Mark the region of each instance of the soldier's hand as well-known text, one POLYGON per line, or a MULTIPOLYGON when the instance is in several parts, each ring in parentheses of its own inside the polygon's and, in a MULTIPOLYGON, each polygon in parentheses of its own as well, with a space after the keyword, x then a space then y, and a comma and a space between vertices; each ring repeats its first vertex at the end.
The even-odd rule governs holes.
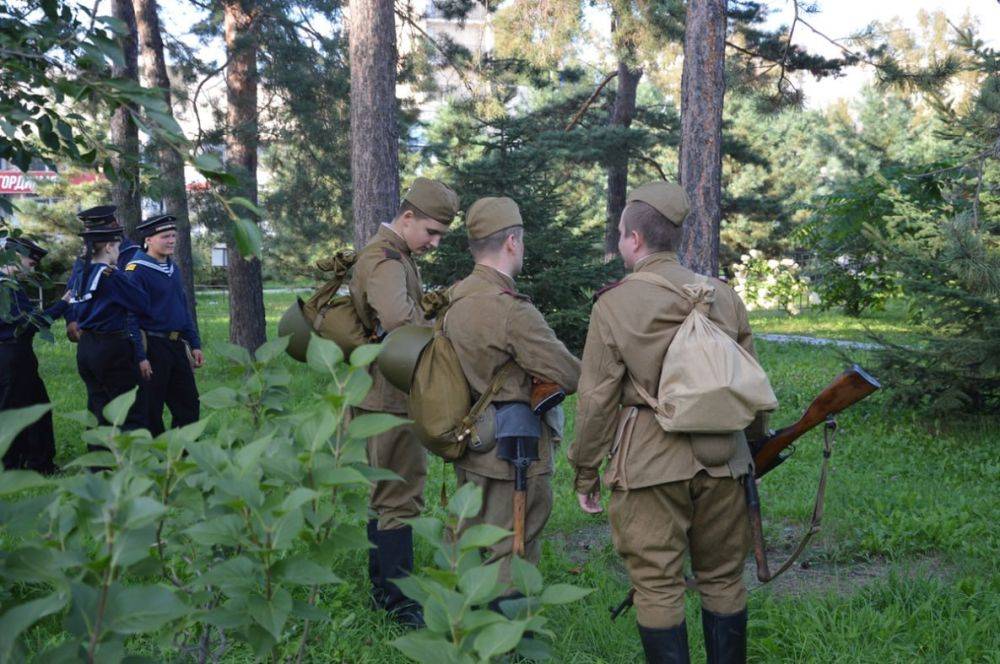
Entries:
POLYGON ((199 368, 204 365, 204 356, 202 350, 198 349, 193 349, 191 352, 192 357, 194 360, 194 367, 199 368))
POLYGON ((150 362, 147 360, 142 360, 139 364, 139 368, 141 376, 144 380, 149 380, 152 378, 153 372, 150 362))
POLYGON ((67 323, 66 328, 66 335, 68 340, 73 343, 78 343, 81 335, 79 327, 77 321, 72 321, 67 323))
POLYGON ((580 508, 585 512, 591 514, 600 514, 603 510, 600 503, 600 489, 599 487, 589 494, 582 494, 578 493, 577 496, 580 508))

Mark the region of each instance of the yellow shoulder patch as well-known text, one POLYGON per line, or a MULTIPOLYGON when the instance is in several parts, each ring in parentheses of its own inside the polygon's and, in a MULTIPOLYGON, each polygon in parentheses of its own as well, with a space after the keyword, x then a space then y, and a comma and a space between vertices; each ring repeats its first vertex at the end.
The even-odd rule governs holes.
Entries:
POLYGON ((138 265, 134 263, 130 263, 126 265, 125 270, 126 271, 134 271, 138 265))

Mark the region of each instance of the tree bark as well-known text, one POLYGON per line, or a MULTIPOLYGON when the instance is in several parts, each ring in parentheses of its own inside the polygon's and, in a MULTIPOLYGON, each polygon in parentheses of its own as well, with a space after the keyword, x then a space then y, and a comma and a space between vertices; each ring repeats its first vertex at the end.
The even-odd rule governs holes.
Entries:
MULTIPOLYGON (((228 62, 226 70, 227 102, 226 161, 228 169, 239 181, 238 185, 228 189, 227 194, 246 198, 257 204, 257 184, 258 111, 257 107, 258 77, 256 63, 258 44, 253 24, 255 13, 254 0, 229 0, 224 3, 224 23, 228 62)), ((231 232, 227 238, 228 252, 227 276, 229 293, 230 341, 252 352, 267 340, 263 296, 261 262, 256 256, 246 260, 241 256, 231 232)), ((254 222, 258 221, 248 209, 237 208, 239 214, 248 216, 254 222)))
MULTIPOLYGON (((177 241, 174 258, 181 270, 189 310, 197 328, 197 322, 190 220, 185 184, 183 157, 169 145, 161 144, 157 146, 157 155, 160 167, 160 183, 165 212, 177 218, 177 241)), ((167 71, 156 0, 133 0, 142 58, 142 75, 145 86, 162 89, 169 115, 173 116, 171 89, 167 71)))
MULTIPOLYGON (((617 151, 607 167, 607 194, 605 244, 605 260, 610 261, 618 255, 618 245, 619 237, 618 226, 622 212, 626 204, 629 162, 628 149, 617 151)), ((628 128, 633 120, 636 108, 636 91, 643 70, 629 68, 627 63, 623 58, 618 65, 618 82, 614 105, 609 121, 610 126, 628 128)))
POLYGON ((721 218, 722 118, 725 89, 724 69, 726 21, 726 0, 689 0, 686 17, 681 104, 681 123, 682 127, 679 171, 681 182, 690 198, 691 212, 685 223, 679 256, 682 264, 699 273, 717 277, 719 269, 719 238, 721 218))
MULTIPOLYGON (((116 175, 112 185, 112 203, 117 206, 116 217, 123 224, 128 235, 134 237, 135 229, 141 218, 141 201, 139 171, 139 148, 138 129, 130 114, 136 110, 133 104, 119 107, 112 114, 110 125, 110 141, 118 151, 110 158, 116 175)), ((138 82, 136 22, 131 0, 112 0, 112 16, 125 24, 129 31, 121 43, 124 59, 123 65, 113 65, 111 76, 138 82)))
POLYGON ((397 103, 395 90, 397 49, 393 0, 349 0, 350 24, 349 29, 351 80, 351 145, 352 201, 356 249, 360 249, 377 232, 379 225, 392 219, 398 207, 399 196, 397 103))

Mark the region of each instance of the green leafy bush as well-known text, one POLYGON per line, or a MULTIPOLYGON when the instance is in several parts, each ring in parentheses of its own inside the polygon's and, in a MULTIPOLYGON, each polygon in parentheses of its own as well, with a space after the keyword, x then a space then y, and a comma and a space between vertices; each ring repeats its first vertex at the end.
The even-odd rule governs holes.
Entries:
MULTIPOLYGON (((119 662, 135 647, 138 634, 144 650, 152 649, 160 660, 184 655, 203 662, 221 656, 235 642, 243 642, 259 658, 272 658, 305 646, 312 624, 329 619, 317 603, 320 589, 342 581, 330 571, 338 557, 369 546, 362 525, 367 515, 367 490, 373 480, 396 477, 365 465, 365 438, 398 425, 401 418, 377 413, 346 421, 347 408, 360 402, 372 384, 366 368, 378 354, 378 345, 358 348, 346 363, 337 345, 317 338, 309 347, 308 365, 325 377, 327 386, 290 411, 289 372, 274 361, 288 343, 284 338, 261 345, 253 358, 242 348, 228 345, 219 351, 228 358, 234 387, 220 387, 202 396, 212 413, 201 421, 151 439, 149 432, 119 430, 135 394, 124 394, 109 404, 104 413, 113 426, 90 428, 84 441, 108 448, 76 459, 72 467, 107 466, 114 470, 97 473, 86 472, 49 479, 28 471, 0 472, 0 522, 7 545, 0 559, 5 611, 0 618, 0 661, 21 660, 27 655, 20 635, 46 617, 61 614, 65 640, 40 655, 41 661, 119 662)), ((0 453, 18 431, 46 411, 48 405, 0 413, 0 453)), ((90 413, 79 416, 94 425, 90 413)))
POLYGON ((482 489, 468 482, 458 490, 449 502, 447 523, 434 517, 408 520, 417 535, 432 545, 436 567, 424 569, 396 582, 404 594, 422 605, 427 628, 399 637, 392 644, 411 659, 428 664, 470 664, 496 661, 498 657, 513 652, 536 661, 549 659, 549 642, 537 637, 556 638, 546 627, 545 607, 577 601, 592 591, 566 584, 555 584, 544 588, 541 574, 532 564, 514 556, 511 562, 512 585, 522 597, 503 599, 498 604, 503 613, 488 609, 489 603, 501 598, 507 589, 499 580, 500 563, 483 564, 480 551, 511 535, 507 530, 486 523, 464 528, 464 521, 480 513, 482 506, 482 489))

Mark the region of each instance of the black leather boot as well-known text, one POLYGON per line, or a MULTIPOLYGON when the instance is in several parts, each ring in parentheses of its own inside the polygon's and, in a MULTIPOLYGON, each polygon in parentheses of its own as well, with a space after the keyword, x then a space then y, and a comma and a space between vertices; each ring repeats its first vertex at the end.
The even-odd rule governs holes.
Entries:
POLYGON ((381 573, 377 534, 378 532, 378 519, 370 519, 367 524, 367 535, 369 542, 375 547, 368 550, 368 572, 371 585, 371 597, 373 604, 376 608, 384 608, 385 594, 385 581, 381 573))
POLYGON ((425 626, 420 605, 406 597, 392 581, 408 575, 413 570, 413 551, 412 528, 408 526, 399 529, 381 530, 376 528, 374 532, 378 555, 377 567, 381 574, 383 594, 381 604, 394 620, 407 627, 418 628, 425 626))
POLYGON ((746 662, 747 621, 747 613, 746 609, 735 614, 721 615, 702 609, 702 619, 707 659, 708 664, 742 664, 746 662))
POLYGON ((686 627, 686 622, 671 628, 648 628, 638 625, 638 629, 645 654, 647 664, 689 664, 689 654, 686 627))

